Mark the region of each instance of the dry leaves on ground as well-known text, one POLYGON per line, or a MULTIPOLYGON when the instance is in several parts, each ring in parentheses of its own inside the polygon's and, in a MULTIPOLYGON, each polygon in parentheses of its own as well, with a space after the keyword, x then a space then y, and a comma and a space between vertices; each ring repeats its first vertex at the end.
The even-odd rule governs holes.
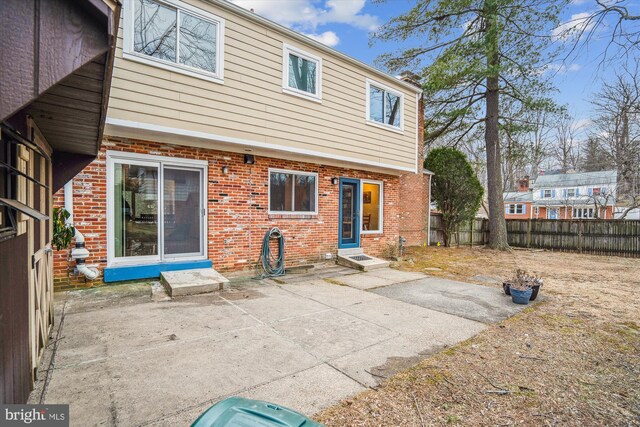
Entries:
POLYGON ((480 248, 424 248, 411 251, 400 268, 473 283, 476 276, 508 278, 520 267, 545 278, 542 292, 546 297, 544 301, 499 324, 493 325, 474 338, 433 356, 382 384, 378 389, 368 391, 317 414, 316 418, 329 426, 418 426, 445 425, 492 426, 640 426, 640 260, 635 259, 520 250, 501 252, 480 248))

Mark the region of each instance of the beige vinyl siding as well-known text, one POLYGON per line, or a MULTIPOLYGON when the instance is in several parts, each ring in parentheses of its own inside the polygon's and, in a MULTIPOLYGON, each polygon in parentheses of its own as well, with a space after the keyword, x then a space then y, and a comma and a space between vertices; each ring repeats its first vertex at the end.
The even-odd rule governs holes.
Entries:
POLYGON ((362 162, 387 164, 403 168, 416 168, 416 94, 391 79, 385 80, 338 57, 302 44, 260 24, 197 0, 187 2, 225 19, 224 85, 122 58, 122 19, 119 34, 108 113, 108 118, 174 128, 281 146, 285 149, 312 150, 326 156, 347 157, 362 162), (289 44, 322 58, 322 104, 282 92, 282 53, 283 43, 289 44), (366 124, 366 78, 377 81, 404 94, 404 130, 403 134, 366 124))

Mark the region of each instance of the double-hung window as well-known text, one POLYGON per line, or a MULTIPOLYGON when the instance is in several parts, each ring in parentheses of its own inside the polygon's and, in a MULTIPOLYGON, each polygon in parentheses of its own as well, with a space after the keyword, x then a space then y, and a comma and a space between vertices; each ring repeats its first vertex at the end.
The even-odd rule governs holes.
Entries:
POLYGON ((510 214, 523 214, 524 212, 524 205, 522 204, 509 204, 508 206, 507 213, 510 214))
POLYGON ((318 177, 316 173, 311 173, 273 169, 269 169, 269 212, 276 214, 317 214, 318 191, 317 187, 318 183, 318 177))
POLYGON ((316 101, 321 101, 322 95, 322 60, 321 58, 286 44, 283 45, 283 92, 304 97, 316 101))
POLYGON ((125 30, 124 57, 189 75, 221 82, 223 75, 223 45, 224 23, 222 19, 202 10, 186 4, 178 0, 130 0, 125 11, 125 30))
POLYGON ((366 87, 366 117, 367 123, 374 125, 381 126, 394 130, 402 131, 404 126, 403 113, 403 103, 404 95, 372 80, 367 80, 366 87))

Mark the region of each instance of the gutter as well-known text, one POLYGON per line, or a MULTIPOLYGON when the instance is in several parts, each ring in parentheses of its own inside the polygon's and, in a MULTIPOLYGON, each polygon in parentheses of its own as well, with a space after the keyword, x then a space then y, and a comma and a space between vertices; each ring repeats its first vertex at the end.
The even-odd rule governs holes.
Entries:
POLYGON ((248 10, 234 4, 226 0, 202 0, 208 3, 219 7, 227 11, 266 26, 288 37, 290 37, 300 42, 335 56, 368 71, 377 76, 386 80, 397 84, 415 93, 419 94, 423 92, 421 88, 396 78, 337 50, 329 47, 300 33, 297 32, 248 10))

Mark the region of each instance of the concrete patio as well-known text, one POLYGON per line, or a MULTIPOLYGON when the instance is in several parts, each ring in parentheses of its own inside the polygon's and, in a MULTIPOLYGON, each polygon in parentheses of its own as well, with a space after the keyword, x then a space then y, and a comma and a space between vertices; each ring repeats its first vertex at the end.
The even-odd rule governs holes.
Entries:
POLYGON ((235 280, 224 292, 175 298, 170 301, 152 301, 150 286, 138 284, 107 287, 56 295, 56 328, 42 365, 37 389, 32 394, 30 402, 71 403, 71 425, 188 425, 209 406, 226 397, 236 395, 272 401, 310 415, 325 407, 366 389, 435 352, 471 337, 484 329, 488 323, 503 319, 520 310, 499 289, 443 280, 386 268, 364 273, 333 265, 325 265, 303 274, 294 274, 273 280, 235 280))

